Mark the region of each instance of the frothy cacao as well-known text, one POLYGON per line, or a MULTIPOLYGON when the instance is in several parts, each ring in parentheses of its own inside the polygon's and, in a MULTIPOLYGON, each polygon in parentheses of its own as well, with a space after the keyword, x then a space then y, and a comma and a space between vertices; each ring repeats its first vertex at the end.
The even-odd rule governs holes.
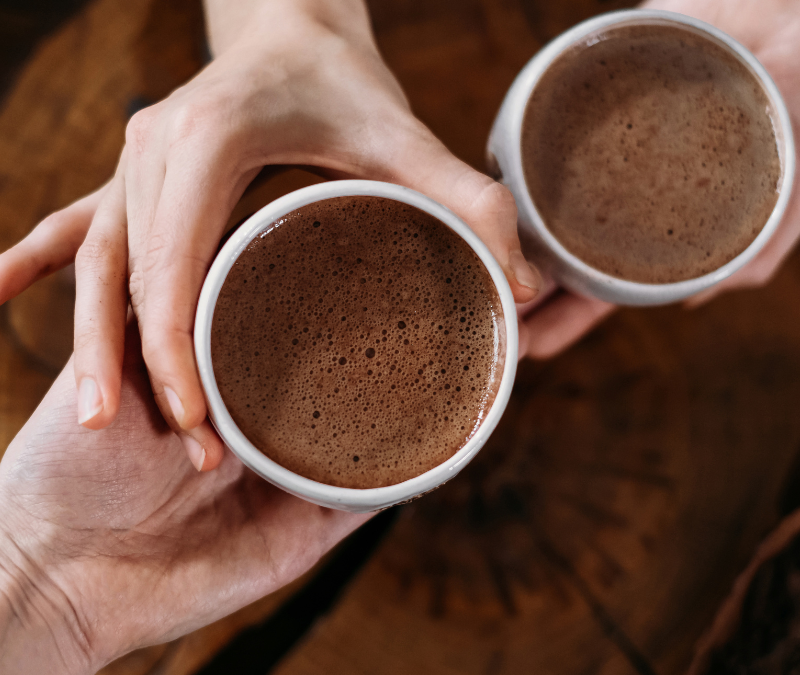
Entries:
POLYGON ((521 139, 524 174, 531 197, 549 230, 568 250, 592 266, 610 275, 638 282, 669 283, 697 277, 719 268, 742 252, 763 228, 777 201, 782 169, 769 101, 757 79, 736 57, 709 39, 686 29, 664 24, 617 27, 598 33, 562 54, 540 78, 526 108, 521 139))
POLYGON ((369 488, 392 485, 419 475, 450 458, 476 432, 494 400, 504 366, 505 333, 501 303, 492 279, 472 249, 448 227, 423 211, 393 200, 373 197, 340 197, 317 202, 286 215, 253 240, 238 258, 224 282, 214 312, 210 342, 214 374, 225 405, 242 433, 267 456, 297 474, 334 486, 369 488))

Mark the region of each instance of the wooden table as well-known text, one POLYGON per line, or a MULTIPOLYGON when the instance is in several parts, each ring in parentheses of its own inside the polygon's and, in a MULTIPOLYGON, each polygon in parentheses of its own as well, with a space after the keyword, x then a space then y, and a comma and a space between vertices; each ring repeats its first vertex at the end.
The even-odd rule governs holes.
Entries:
MULTIPOLYGON (((508 411, 490 442, 464 474, 444 488, 387 516, 294 586, 172 644, 139 651, 106 668, 105 674, 195 673, 243 627, 274 619, 255 652, 273 653, 271 673, 282 675, 376 674, 457 675, 619 673, 682 673, 695 643, 757 543, 783 513, 797 506, 800 481, 800 257, 794 254, 768 288, 731 295, 691 313, 678 307, 622 311, 567 353, 547 363, 523 363, 508 411), (290 624, 302 627, 290 640, 269 631, 290 624), (310 630, 304 613, 327 608, 310 630)), ((7 93, 0 115, 0 245, 7 248, 47 213, 99 185, 113 170, 130 109, 162 97, 202 66, 200 10, 194 0, 94 0, 41 44, 7 93)), ((370 3, 379 44, 419 115, 457 155, 482 168, 484 143, 494 114, 514 75, 542 44, 583 17, 627 4, 613 0, 425 0, 376 0, 370 3)), ((65 274, 38 285, 4 308, 0 345, 0 443, 6 447, 70 353, 72 281, 65 274)), ((309 181, 309 176, 295 171, 251 192, 240 213, 309 181)))

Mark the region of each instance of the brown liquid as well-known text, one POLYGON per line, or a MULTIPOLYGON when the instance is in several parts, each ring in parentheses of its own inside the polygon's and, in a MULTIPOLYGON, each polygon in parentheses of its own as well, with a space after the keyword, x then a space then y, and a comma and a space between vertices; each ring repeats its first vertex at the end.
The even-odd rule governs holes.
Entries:
POLYGON ((224 403, 243 434, 271 459, 304 477, 339 487, 368 488, 392 485, 414 477, 449 459, 475 433, 492 404, 502 374, 505 337, 500 300, 490 276, 469 246, 440 221, 413 207, 384 198, 344 197, 321 201, 292 212, 251 243, 234 264, 220 292, 213 319, 211 345, 214 372, 224 403))
POLYGON ((781 166, 767 98, 754 76, 733 56, 705 38, 671 25, 617 27, 596 35, 561 55, 538 82, 526 109, 521 140, 524 173, 530 194, 549 231, 571 252, 595 268, 614 276, 638 282, 665 283, 694 278, 715 270, 742 252, 763 228, 777 201, 781 166))

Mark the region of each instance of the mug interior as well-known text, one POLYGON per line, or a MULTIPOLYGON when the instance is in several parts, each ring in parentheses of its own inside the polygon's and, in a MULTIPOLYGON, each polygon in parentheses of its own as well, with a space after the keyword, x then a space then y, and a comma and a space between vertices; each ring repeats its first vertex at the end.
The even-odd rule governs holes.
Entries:
POLYGON ((372 511, 411 499, 435 488, 453 476, 476 454, 496 425, 508 401, 516 369, 517 355, 517 329, 515 308, 511 292, 502 270, 481 241, 464 223, 442 205, 410 189, 387 183, 354 180, 350 181, 334 181, 311 186, 289 194, 269 204, 246 221, 225 244, 212 264, 200 295, 194 333, 197 363, 207 400, 211 419, 224 441, 243 463, 270 482, 295 495, 323 506, 359 512, 372 511), (287 469, 269 458, 256 448, 236 425, 223 401, 218 388, 211 358, 211 329, 214 310, 219 293, 233 264, 254 238, 274 224, 276 220, 301 207, 330 198, 354 196, 379 197, 405 203, 429 214, 456 233, 476 254, 491 278, 501 302, 505 332, 503 368, 495 398, 484 419, 471 438, 449 459, 420 475, 400 483, 384 487, 362 489, 338 487, 306 478, 287 469))
POLYGON ((777 228, 790 197, 795 169, 795 154, 790 117, 779 91, 769 75, 752 53, 728 35, 708 24, 684 15, 665 11, 633 9, 607 13, 581 23, 555 39, 534 57, 523 71, 519 98, 514 101, 510 120, 515 140, 511 151, 514 170, 515 196, 522 201, 521 208, 533 217, 528 219, 535 229, 536 235, 563 266, 574 271, 585 283, 586 288, 575 288, 579 292, 584 292, 620 304, 643 305, 661 304, 686 298, 718 283, 738 270, 756 255, 777 228), (648 283, 633 281, 610 275, 592 266, 567 249, 549 229, 531 197, 524 175, 522 156, 522 130, 525 113, 536 86, 547 71, 566 50, 608 29, 635 26, 664 25, 686 30, 712 42, 737 59, 760 85, 771 106, 773 126, 781 165, 778 199, 769 217, 758 234, 745 249, 729 261, 709 273, 681 281, 665 283, 648 283))

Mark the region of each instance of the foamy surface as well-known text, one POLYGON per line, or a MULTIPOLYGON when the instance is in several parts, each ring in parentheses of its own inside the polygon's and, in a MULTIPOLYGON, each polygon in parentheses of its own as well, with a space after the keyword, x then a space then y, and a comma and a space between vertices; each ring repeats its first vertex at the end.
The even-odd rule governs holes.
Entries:
POLYGON ((615 276, 639 282, 664 283, 693 278, 715 270, 742 252, 761 231, 777 201, 781 168, 768 100, 758 82, 738 60, 716 45, 685 30, 668 26, 638 26, 610 29, 562 55, 545 74, 527 105, 522 134, 523 165, 529 191, 548 228, 570 251, 594 267, 615 276))
POLYGON ((474 434, 492 404, 502 372, 505 335, 500 301, 490 276, 469 246, 441 222, 416 208, 384 198, 343 197, 321 201, 291 213, 253 241, 234 264, 222 288, 213 318, 211 343, 214 372, 223 399, 234 420, 246 437, 272 460, 301 475, 331 485, 359 488, 388 486, 421 474, 451 457, 474 434))

